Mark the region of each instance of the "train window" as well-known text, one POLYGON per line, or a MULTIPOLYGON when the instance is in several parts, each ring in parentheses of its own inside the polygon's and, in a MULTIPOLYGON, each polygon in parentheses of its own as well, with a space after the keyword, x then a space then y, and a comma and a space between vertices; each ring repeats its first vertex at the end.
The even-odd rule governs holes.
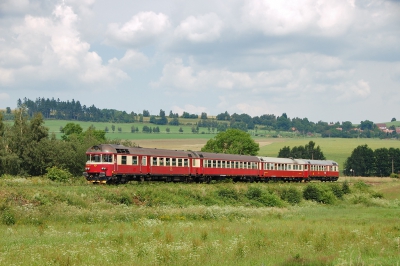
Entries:
POLYGON ((181 158, 177 159, 178 165, 176 165, 181 167, 182 165, 182 160, 184 159, 179 159, 181 158))
POLYGON ((138 164, 138 160, 137 156, 132 156, 132 165, 137 165, 138 164))
POLYGON ((166 166, 170 166, 171 164, 170 158, 166 158, 165 160, 165 164, 166 166))
POLYGON ((92 161, 97 162, 101 162, 101 155, 95 155, 92 157, 92 161))
POLYGON ((164 166, 164 158, 159 158, 159 166, 164 166))
POLYGON ((189 165, 188 160, 189 159, 184 159, 184 166, 187 167, 189 165))
POLYGON ((172 164, 170 165, 175 166, 176 166, 176 158, 172 158, 172 164))
POLYGON ((215 168, 216 168, 216 161, 214 160, 212 160, 212 167, 215 168))
POLYGON ((142 157, 142 165, 145 166, 147 165, 147 157, 142 157))
POLYGON ((287 165, 287 170, 291 170, 291 165, 287 165))
POLYGON ((221 168, 221 161, 218 160, 217 163, 217 167, 220 168, 221 168))
POLYGON ((126 165, 127 160, 127 156, 121 156, 121 164, 126 165))
POLYGON ((157 158, 156 157, 152 157, 152 164, 153 166, 157 166, 157 158))
POLYGON ((211 168, 212 166, 212 160, 208 160, 208 167, 211 168))
POLYGON ((112 162, 112 155, 103 155, 103 159, 102 157, 103 161, 104 162, 112 162))
POLYGON ((221 167, 224 168, 226 168, 226 161, 222 161, 221 167))

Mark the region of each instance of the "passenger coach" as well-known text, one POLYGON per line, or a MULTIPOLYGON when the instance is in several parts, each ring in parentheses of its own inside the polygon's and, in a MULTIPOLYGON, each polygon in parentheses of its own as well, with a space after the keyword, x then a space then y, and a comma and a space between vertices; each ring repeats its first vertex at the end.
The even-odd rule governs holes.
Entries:
POLYGON ((184 151, 130 147, 112 144, 100 144, 89 148, 86 153, 87 159, 84 175, 89 182, 98 183, 125 183, 129 181, 155 181, 178 182, 209 182, 213 180, 222 180, 229 178, 235 181, 280 181, 297 182, 314 180, 327 181, 336 181, 339 176, 339 169, 336 162, 328 160, 309 160, 285 158, 263 157, 213 153, 194 151, 184 151))

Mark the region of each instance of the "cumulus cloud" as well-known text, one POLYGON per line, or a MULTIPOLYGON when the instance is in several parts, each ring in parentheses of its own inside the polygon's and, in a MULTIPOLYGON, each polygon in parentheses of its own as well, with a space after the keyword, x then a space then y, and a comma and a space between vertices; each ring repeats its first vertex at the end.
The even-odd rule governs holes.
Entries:
POLYGON ((253 29, 259 30, 268 35, 284 35, 303 32, 311 35, 316 33, 326 35, 336 35, 342 33, 348 28, 352 21, 354 7, 354 3, 346 0, 338 1, 323 1, 301 0, 279 1, 255 0, 250 0, 244 5, 242 17, 243 22, 253 29))
POLYGON ((352 84, 350 83, 338 84, 340 85, 335 86, 335 90, 339 93, 337 97, 338 102, 339 101, 344 101, 342 100, 348 101, 352 100, 353 101, 357 101, 362 100, 366 98, 370 95, 371 91, 371 89, 368 83, 364 80, 358 80, 357 82, 352 84))
POLYGON ((5 93, 0 93, 0 101, 7 100, 10 98, 9 94, 5 93))
POLYGON ((175 36, 180 37, 178 38, 186 39, 192 42, 210 42, 214 41, 220 37, 221 31, 223 27, 223 23, 221 19, 214 13, 204 15, 196 17, 191 16, 182 21, 179 26, 175 30, 175 36))
POLYGON ((51 14, 47 16, 38 16, 26 15, 22 23, 12 28, 13 33, 12 37, 8 36, 5 38, 13 38, 13 41, 6 39, 3 46, 4 48, 0 53, 0 66, 4 66, 0 71, 0 82, 11 85, 15 82, 20 82, 21 76, 25 81, 30 80, 35 82, 58 79, 73 83, 73 77, 85 83, 97 83, 101 84, 104 82, 114 83, 119 80, 127 78, 127 75, 121 70, 108 65, 104 65, 101 58, 96 52, 90 51, 90 44, 82 39, 77 28, 79 18, 72 8, 64 4, 56 5, 51 14))
POLYGON ((129 21, 125 23, 121 26, 115 23, 108 24, 107 37, 107 42, 111 44, 136 47, 149 44, 159 37, 164 31, 170 27, 169 17, 162 13, 155 14, 157 13, 151 11, 149 12, 141 12, 134 16, 129 21))
POLYGON ((184 113, 182 112, 187 112, 190 114, 199 114, 199 115, 203 112, 207 112, 207 108, 205 107, 199 106, 195 106, 190 104, 186 104, 182 107, 176 105, 172 106, 172 111, 173 113, 177 113, 181 115, 184 113))

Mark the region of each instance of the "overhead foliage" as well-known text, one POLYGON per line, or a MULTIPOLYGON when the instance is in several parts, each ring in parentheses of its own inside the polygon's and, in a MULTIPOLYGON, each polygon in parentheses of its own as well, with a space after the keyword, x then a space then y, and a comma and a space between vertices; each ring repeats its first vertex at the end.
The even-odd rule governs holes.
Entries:
POLYGON ((218 133, 214 138, 209 140, 206 144, 200 151, 209 152, 222 153, 231 154, 252 155, 256 155, 259 150, 259 144, 255 142, 249 134, 245 132, 238 129, 229 129, 225 131, 218 133))

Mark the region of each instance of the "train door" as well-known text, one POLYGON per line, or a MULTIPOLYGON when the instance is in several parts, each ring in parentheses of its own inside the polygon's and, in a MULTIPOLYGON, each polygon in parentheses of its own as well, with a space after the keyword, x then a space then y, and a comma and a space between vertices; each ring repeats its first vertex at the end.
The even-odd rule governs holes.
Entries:
POLYGON ((148 174, 149 172, 149 168, 148 164, 149 165, 147 156, 142 156, 140 161, 140 172, 143 173, 148 174))
POLYGON ((114 157, 113 161, 114 167, 113 165, 114 171, 112 172, 118 172, 117 156, 117 155, 112 156, 114 157))

